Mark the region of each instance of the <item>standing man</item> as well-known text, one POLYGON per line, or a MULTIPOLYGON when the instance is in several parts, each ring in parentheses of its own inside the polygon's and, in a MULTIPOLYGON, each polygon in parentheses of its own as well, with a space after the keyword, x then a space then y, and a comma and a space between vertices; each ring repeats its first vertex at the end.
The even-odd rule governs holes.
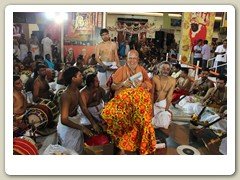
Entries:
POLYGON ((109 32, 107 29, 101 29, 100 34, 103 41, 96 46, 96 60, 99 64, 102 67, 98 69, 99 73, 98 72, 98 77, 100 81, 100 86, 105 86, 108 79, 112 73, 112 68, 111 70, 110 66, 116 66, 120 67, 118 54, 117 50, 117 46, 115 42, 110 41, 109 32))
POLYGON ((176 82, 176 79, 170 76, 169 75, 169 74, 171 70, 171 65, 168 61, 163 61, 160 65, 160 71, 159 75, 154 75, 153 79, 152 80, 152 100, 154 111, 152 122, 155 127, 163 127, 167 129, 170 123, 172 117, 172 113, 169 110, 170 104, 171 106, 172 97, 176 82))
POLYGON ((41 42, 42 46, 43 57, 47 56, 46 55, 46 54, 50 54, 50 58, 52 59, 52 48, 51 46, 53 45, 53 41, 51 39, 51 35, 48 33, 45 38, 43 38, 41 42))
POLYGON ((208 41, 206 40, 204 40, 204 46, 203 44, 201 55, 202 53, 202 67, 203 69, 207 68, 207 63, 210 58, 211 51, 210 53, 211 49, 209 45, 208 46, 208 41))
POLYGON ((58 133, 62 146, 70 149, 74 150, 82 155, 83 149, 84 138, 83 133, 88 136, 92 136, 94 134, 90 130, 80 123, 81 121, 81 114, 77 112, 79 106, 84 114, 92 124, 94 129, 98 132, 100 132, 98 125, 94 123, 93 119, 87 110, 87 107, 83 103, 78 87, 82 82, 83 77, 80 71, 77 67, 70 67, 64 71, 63 76, 65 82, 67 86, 66 90, 62 93, 60 101, 61 103, 61 115, 59 116, 59 120, 57 128, 58 133))
MULTIPOLYGON (((223 64, 227 63, 227 42, 226 38, 223 42, 223 44, 218 46, 217 47, 215 51, 216 57, 215 56, 215 61, 214 65, 215 67, 223 64)), ((224 68, 226 67, 222 66, 220 67, 217 68, 217 69, 221 76, 222 74, 223 76, 224 70, 224 68)))
POLYGON ((29 49, 32 53, 34 59, 36 55, 40 55, 39 41, 38 41, 37 37, 33 34, 31 34, 31 38, 29 40, 29 49))
POLYGON ((22 62, 24 59, 27 55, 28 50, 27 41, 25 37, 25 34, 21 34, 21 36, 18 42, 19 43, 20 53, 20 58, 19 58, 22 62))
POLYGON ((193 64, 196 65, 197 65, 197 61, 200 61, 199 65, 201 68, 202 64, 202 53, 201 55, 202 49, 202 39, 200 39, 197 41, 197 45, 195 45, 193 51, 194 49, 194 55, 193 64))

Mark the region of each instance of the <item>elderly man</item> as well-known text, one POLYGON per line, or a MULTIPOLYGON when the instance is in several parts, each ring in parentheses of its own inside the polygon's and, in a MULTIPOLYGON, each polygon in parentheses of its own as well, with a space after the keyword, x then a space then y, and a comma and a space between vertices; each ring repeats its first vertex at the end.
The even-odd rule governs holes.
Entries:
POLYGON ((103 41, 96 46, 96 61, 97 61, 99 65, 98 72, 99 70, 98 77, 100 81, 100 86, 106 86, 106 83, 108 79, 111 75, 113 71, 111 68, 111 66, 118 68, 116 66, 120 67, 118 54, 117 51, 117 46, 115 42, 110 41, 109 32, 107 29, 101 29, 100 34, 102 38, 103 41))
POLYGON ((139 53, 135 50, 130 50, 128 54, 127 61, 127 63, 123 66, 118 69, 113 75, 113 80, 112 89, 115 90, 115 95, 117 94, 124 89, 130 88, 133 87, 142 87, 147 90, 151 90, 152 86, 151 82, 148 76, 146 71, 143 67, 138 64, 139 62, 139 53))
POLYGON ((175 78, 169 76, 169 74, 171 70, 171 65, 168 61, 163 61, 160 65, 160 71, 159 75, 155 75, 152 80, 153 85, 152 90, 152 101, 154 104, 154 116, 152 120, 153 125, 156 127, 162 127, 167 129, 170 123, 172 117, 172 113, 169 110, 170 105, 172 100, 172 97, 176 82, 175 78))

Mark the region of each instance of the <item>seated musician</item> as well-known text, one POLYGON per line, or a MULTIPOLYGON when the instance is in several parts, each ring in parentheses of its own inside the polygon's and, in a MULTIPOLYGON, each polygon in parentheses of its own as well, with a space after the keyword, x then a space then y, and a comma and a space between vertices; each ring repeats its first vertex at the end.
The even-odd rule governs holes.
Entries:
POLYGON ((197 80, 195 81, 190 89, 189 94, 190 92, 191 96, 182 96, 178 102, 179 107, 182 109, 183 109, 184 112, 192 114, 193 112, 193 107, 195 104, 195 103, 199 102, 201 98, 205 96, 207 92, 210 88, 214 87, 214 85, 212 81, 208 79, 209 75, 209 70, 210 69, 206 68, 204 69, 203 69, 200 76, 202 76, 197 80))
POLYGON ((171 77, 176 78, 174 79, 178 79, 179 78, 182 71, 181 70, 181 65, 178 63, 174 64, 173 64, 171 77))
POLYGON ((23 93, 22 92, 23 88, 23 84, 20 78, 20 76, 16 75, 14 75, 13 78, 13 109, 14 121, 13 123, 14 127, 21 129, 24 129, 28 126, 23 122, 23 118, 26 112, 27 108, 28 107, 32 105, 30 104, 28 104, 26 99, 23 93))
POLYGON ((77 67, 70 67, 64 71, 63 76, 65 82, 67 86, 66 90, 61 94, 60 104, 61 114, 59 117, 59 121, 58 123, 57 130, 61 144, 64 147, 74 150, 80 154, 83 152, 83 148, 84 138, 83 133, 88 136, 92 136, 93 134, 88 128, 81 124, 81 120, 82 116, 78 112, 79 105, 84 114, 92 124, 93 127, 96 132, 100 132, 100 128, 94 121, 92 117, 83 102, 79 91, 78 87, 82 82, 82 75, 80 71, 77 67))
POLYGON ((189 76, 188 75, 188 69, 186 68, 182 68, 182 71, 178 80, 177 81, 175 89, 174 89, 172 102, 174 102, 178 100, 182 95, 184 95, 188 94, 191 87, 191 80, 189 76))
POLYGON ((159 75, 154 75, 152 79, 153 86, 152 89, 152 101, 154 110, 152 122, 155 127, 162 127, 166 129, 167 129, 169 125, 172 118, 172 114, 169 109, 172 100, 172 96, 175 86, 176 82, 175 78, 171 77, 169 74, 171 70, 171 65, 168 61, 163 61, 160 65, 159 75))
POLYGON ((38 77, 34 80, 33 89, 33 100, 36 104, 37 103, 42 99, 48 99, 52 100, 53 96, 54 96, 53 92, 49 90, 50 88, 47 80, 46 79, 46 66, 43 64, 39 64, 37 67, 38 77))
POLYGON ((201 113, 201 115, 202 113, 200 121, 203 120, 208 122, 212 122, 213 121, 220 116, 218 114, 219 112, 220 114, 224 106, 225 108, 227 104, 227 89, 226 85, 227 79, 225 76, 221 76, 217 77, 217 83, 216 87, 210 88, 205 96, 202 98, 201 103, 196 103, 196 104, 193 108, 194 113, 198 115, 201 113), (203 111, 204 109, 204 113, 203 115, 203 111))
MULTIPOLYGON (((91 74, 87 75, 86 80, 86 85, 85 87, 81 89, 80 93, 84 104, 88 109, 91 114, 98 122, 102 122, 102 120, 100 117, 101 112, 104 106, 104 102, 103 101, 105 94, 105 92, 103 88, 99 86, 99 81, 96 73, 91 74)), ((89 123, 90 125, 90 122, 89 123)))
POLYGON ((118 69, 113 75, 112 77, 113 83, 111 87, 114 91, 115 89, 115 95, 116 95, 121 91, 128 88, 135 87, 143 87, 144 89, 151 90, 152 86, 151 82, 148 76, 147 72, 143 67, 138 64, 139 60, 139 53, 135 50, 130 50, 128 53, 127 60, 126 64, 118 69), (142 78, 140 79, 135 79, 134 82, 130 80, 130 77, 138 73, 142 73, 142 78))

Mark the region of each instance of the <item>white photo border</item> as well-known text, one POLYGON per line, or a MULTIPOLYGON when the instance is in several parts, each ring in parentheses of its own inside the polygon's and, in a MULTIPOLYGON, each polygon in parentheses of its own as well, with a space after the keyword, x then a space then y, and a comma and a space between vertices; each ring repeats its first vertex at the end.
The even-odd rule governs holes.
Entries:
POLYGON ((5 10, 5 172, 9 175, 232 175, 235 171, 235 98, 235 12, 235 8, 231 5, 8 5, 5 10), (13 104, 12 106, 13 98, 12 94, 13 90, 12 83, 13 64, 12 37, 13 12, 38 12, 43 9, 46 12, 134 12, 161 12, 227 12, 227 19, 228 59, 230 62, 227 67, 228 71, 228 92, 227 96, 228 116, 228 130, 227 155, 212 155, 190 156, 162 155, 156 156, 149 155, 143 156, 144 155, 111 156, 113 155, 105 156, 96 155, 94 156, 87 155, 57 156, 46 155, 32 156, 19 156, 13 155, 13 138, 12 129, 13 125, 12 120, 13 104))

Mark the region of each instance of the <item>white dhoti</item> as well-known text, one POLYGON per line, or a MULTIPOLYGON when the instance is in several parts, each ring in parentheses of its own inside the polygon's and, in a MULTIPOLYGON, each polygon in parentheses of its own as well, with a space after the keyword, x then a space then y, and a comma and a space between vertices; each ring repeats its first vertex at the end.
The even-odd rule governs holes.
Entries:
MULTIPOLYGON (((57 132, 60 139, 61 145, 64 147, 68 148, 72 150, 75 150, 78 154, 82 154, 84 145, 84 139, 83 132, 77 129, 74 129, 64 125, 61 122, 61 114, 59 117, 59 121, 57 127, 57 132)), ((81 118, 79 114, 73 117, 68 117, 70 118, 68 119, 77 124, 80 124, 80 120, 81 118)))
POLYGON ((88 107, 88 109, 92 116, 95 117, 100 123, 102 121, 100 117, 100 115, 104 106, 104 102, 102 102, 98 105, 93 107, 88 107))
POLYGON ((168 129, 169 124, 170 126, 171 119, 172 117, 170 112, 166 111, 165 112, 166 103, 166 99, 155 103, 154 106, 154 117, 152 119, 152 123, 155 127, 159 128, 159 127, 163 128, 168 129))
POLYGON ((83 125, 91 125, 91 123, 88 119, 83 113, 80 107, 79 106, 77 110, 80 117, 80 124, 83 125))
POLYGON ((26 44, 20 44, 20 58, 19 59, 23 61, 26 56, 27 56, 28 48, 26 44))
POLYGON ((196 98, 193 96, 187 96, 181 100, 178 104, 180 108, 184 111, 184 113, 189 114, 193 114, 195 113, 194 109, 195 110, 197 106, 202 105, 198 102, 196 102, 196 98))
MULTIPOLYGON (((105 87, 106 87, 106 84, 109 78, 113 72, 114 71, 108 71, 104 72, 98 72, 97 76, 99 80, 100 84, 100 86, 105 87)), ((107 62, 103 61, 103 63, 104 65, 114 67, 115 70, 117 68, 116 63, 117 62, 107 62)))

